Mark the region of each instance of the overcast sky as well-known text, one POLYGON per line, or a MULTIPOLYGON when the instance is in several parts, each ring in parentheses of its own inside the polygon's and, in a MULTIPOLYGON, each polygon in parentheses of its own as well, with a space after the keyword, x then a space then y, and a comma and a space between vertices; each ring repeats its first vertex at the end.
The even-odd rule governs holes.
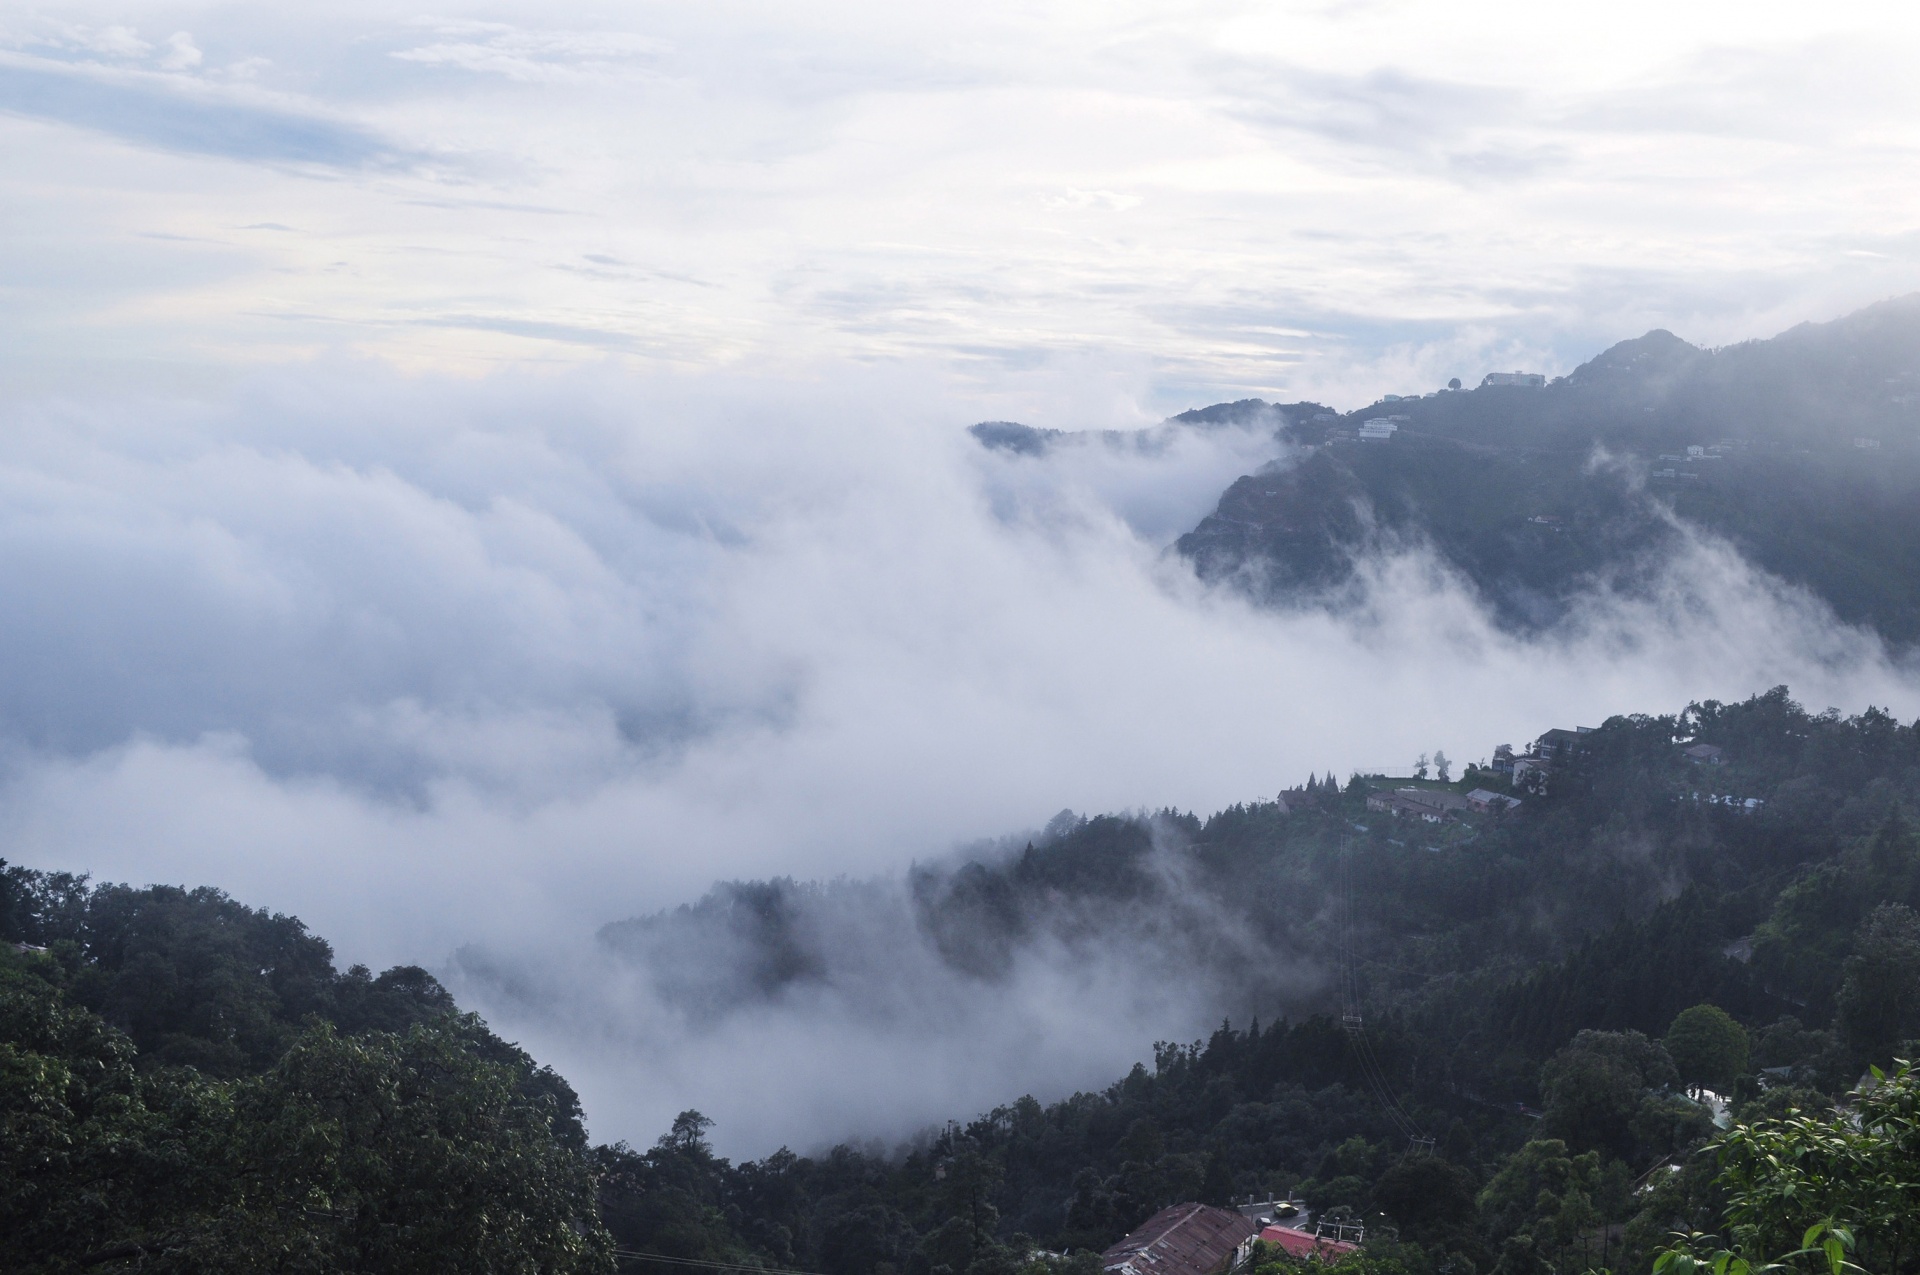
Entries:
MULTIPOLYGON (((717 877, 889 873, 1074 810, 1219 809, 1326 771, 1399 768, 1438 746, 1463 762, 1547 728, 1790 685, 1814 707, 1920 709, 1914 668, 1709 541, 1691 544, 1650 600, 1592 599, 1565 633, 1527 644, 1492 630, 1457 584, 1417 552, 1375 565, 1374 605, 1357 616, 1277 615, 1201 587, 1163 550, 1239 475, 1284 456, 1257 430, 1184 438, 1156 455, 1069 446, 1044 462, 981 452, 962 428, 985 417, 1064 427, 1141 427, 1182 408, 1249 396, 1353 406, 1502 368, 1563 372, 1611 342, 1661 325, 1704 345, 1762 336, 1920 287, 1920 26, 1904 6, 1719 4, 627 4, 6 6, 0 44, 0 854, 115 880, 208 883, 307 919, 351 960, 445 962, 465 942, 536 966, 610 921, 695 898, 717 877)), ((650 1141, 661 1113, 745 1099, 765 1136, 824 1137, 870 1116, 892 1133, 1027 1089, 1097 1082, 1182 1025, 1092 994, 1051 966, 1033 971, 990 1065, 964 1052, 998 1011, 990 998, 888 1055, 889 1023, 825 1026, 802 1007, 703 1041, 641 1018, 653 1063, 482 1004, 586 1085, 598 1135, 650 1141), (844 1029, 898 1081, 881 1104, 868 1076, 803 1043, 844 1029), (714 1058, 768 1058, 749 1083, 714 1058)))
POLYGON ((0 136, 5 142, 4 374, 41 387, 102 376, 199 384, 240 367, 351 349, 409 369, 476 374, 503 363, 809 369, 824 359, 917 360, 946 377, 956 415, 977 401, 1025 416, 1148 414, 1243 394, 1355 400, 1515 364, 1560 372, 1609 341, 1665 325, 1702 344, 1756 337, 1920 286, 1917 23, 1910 5, 1830 3, 1215 3, 455 4, 419 11, 354 1, 320 6, 177 4, 9 6, 0 26, 0 136))

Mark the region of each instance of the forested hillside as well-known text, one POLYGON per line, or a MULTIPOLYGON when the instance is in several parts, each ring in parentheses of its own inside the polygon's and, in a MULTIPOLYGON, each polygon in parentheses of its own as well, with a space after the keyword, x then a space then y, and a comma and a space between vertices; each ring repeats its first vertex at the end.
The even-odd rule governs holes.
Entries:
MULTIPOLYGON (((251 911, 215 892, 101 887, 14 867, 6 875, 0 971, 0 1238, 5 1269, 643 1269, 680 1270, 661 1258, 860 1275, 999 1275, 1035 1264, 1076 1266, 1166 1202, 1287 1191, 1370 1220, 1370 1271, 1646 1270, 1669 1230, 1715 1230, 1751 1191, 1690 1152, 1716 1135, 1710 1089, 1745 1119, 1830 1109, 1867 1067, 1907 1053, 1920 1033, 1920 846, 1908 814, 1920 796, 1920 730, 1881 713, 1808 715, 1779 690, 1743 703, 1607 721, 1517 805, 1432 823, 1368 808, 1395 786, 1440 793, 1504 787, 1501 776, 1325 782, 1215 814, 1061 820, 1028 847, 918 879, 919 916, 972 978, 993 980, 999 955, 1037 925, 1100 924, 1102 900, 1140 916, 1164 904, 1219 936, 1220 959, 1194 965, 1192 977, 1226 977, 1250 943, 1314 976, 1242 975, 1253 1012, 1194 1043, 1167 1043, 1107 1089, 1046 1103, 1025 1096, 894 1147, 802 1148, 739 1164, 715 1156, 699 1113, 687 1112, 651 1148, 588 1147, 566 1084, 458 1012, 425 971, 336 971, 329 949, 292 919, 251 911), (1689 761, 1681 744, 1717 745, 1718 764, 1689 761)), ((768 996, 811 968, 795 930, 749 926, 733 931, 768 996)), ((612 930, 642 960, 712 906, 612 930)), ((1894 1250, 1876 1270, 1913 1264, 1894 1250)))
MULTIPOLYGON (((1501 624, 1532 631, 1565 621, 1576 598, 1599 587, 1641 594, 1655 588, 1690 531, 1721 536, 1757 566, 1822 598, 1842 618, 1904 646, 1920 637, 1920 468, 1920 298, 1906 296, 1824 325, 1804 324, 1775 338, 1705 351, 1661 330, 1613 346, 1570 374, 1540 386, 1494 384, 1382 401, 1344 416, 1306 403, 1275 409, 1296 449, 1286 461, 1236 481, 1178 547, 1205 578, 1235 582, 1271 604, 1340 606, 1357 580, 1356 566, 1378 551, 1426 545, 1471 585, 1501 624), (1360 428, 1367 420, 1393 420, 1391 437, 1362 439, 1360 428)), ((1185 414, 1197 419, 1224 412, 1242 420, 1265 405, 1253 401, 1185 414)))
POLYGON ((211 889, 102 887, 0 863, 0 1267, 3 1271, 605 1270, 610 1244, 596 1218, 579 1103, 565 1081, 457 1010, 435 978, 417 967, 336 970, 329 946, 293 918, 250 909, 211 889))

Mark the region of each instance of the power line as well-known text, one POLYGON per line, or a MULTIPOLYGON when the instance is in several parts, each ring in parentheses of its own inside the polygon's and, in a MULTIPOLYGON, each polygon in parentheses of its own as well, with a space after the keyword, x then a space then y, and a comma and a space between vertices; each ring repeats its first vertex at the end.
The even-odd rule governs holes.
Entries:
POLYGON ((1357 911, 1352 880, 1350 840, 1342 838, 1339 878, 1343 907, 1343 921, 1340 932, 1342 961, 1343 1025, 1351 1042, 1362 1074, 1388 1119, 1413 1146, 1431 1149, 1433 1141, 1398 1100, 1366 1035, 1354 934, 1357 927, 1357 911))

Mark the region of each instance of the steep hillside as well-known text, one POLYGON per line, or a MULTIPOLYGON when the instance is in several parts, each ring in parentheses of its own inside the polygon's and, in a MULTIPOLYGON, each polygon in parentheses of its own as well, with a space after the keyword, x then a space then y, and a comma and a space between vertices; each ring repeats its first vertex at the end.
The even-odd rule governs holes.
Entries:
POLYGON ((30 1275, 127 1270, 232 1275, 269 1271, 537 1271, 583 1275, 612 1269, 611 1241, 597 1219, 580 1104, 566 1082, 456 1008, 444 988, 420 967, 336 970, 331 947, 295 918, 249 908, 210 888, 90 886, 85 879, 0 863, 0 1270, 30 1275))
POLYGON ((1534 630, 1563 621, 1572 598, 1602 582, 1629 592, 1644 588, 1690 529, 1726 538, 1754 563, 1824 599, 1843 620, 1873 628, 1898 645, 1920 637, 1920 300, 1920 296, 1885 302, 1829 324, 1804 324, 1772 339, 1704 351, 1663 330, 1617 344, 1566 376, 1538 386, 1497 384, 1390 400, 1344 415, 1300 405, 1285 410, 1294 459, 1237 481, 1177 547, 1206 578, 1236 580, 1265 601, 1281 605, 1337 605, 1363 557, 1379 549, 1426 543, 1471 583, 1504 626, 1534 630), (1363 423, 1386 419, 1396 428, 1386 432, 1363 423))
MULTIPOLYGON (((1190 1044, 1168 1043, 1111 1085, 1046 1104, 1024 1096, 891 1149, 847 1145, 735 1164, 715 1155, 699 1112, 684 1111, 651 1149, 586 1145, 570 1088, 467 1016, 423 970, 336 971, 328 947, 292 918, 249 910, 215 891, 104 886, 0 864, 0 1265, 9 1270, 299 1270, 812 1271, 830 1275, 1094 1275, 1094 1253, 1168 1202, 1296 1190, 1310 1209, 1365 1220, 1370 1243, 1339 1275, 1644 1271, 1668 1233, 1717 1226, 1726 1199, 1711 1182, 1715 1091, 1744 1119, 1831 1108, 1867 1064, 1911 1055, 1920 1038, 1920 853, 1908 813, 1920 799, 1920 729, 1880 713, 1807 715, 1781 688, 1751 700, 1544 734, 1545 786, 1476 767, 1463 779, 1331 779, 1210 816, 1059 818, 1033 843, 913 876, 901 925, 878 938, 897 963, 918 933, 962 976, 991 987, 1024 944, 1159 943, 1144 921, 1190 936, 1179 977, 1194 988, 1261 963, 1317 967, 1325 978, 1290 988, 1243 976, 1248 1018, 1190 1044)), ((739 998, 811 997, 839 977, 840 930, 865 923, 858 892, 775 883, 727 886, 696 906, 607 927, 607 947, 695 1014, 722 1014, 739 998)), ((1872 1219, 1858 1227, 1864 1253, 1912 1254, 1872 1219)), ((1889 1097, 1910 1105, 1920 1084, 1898 1077, 1889 1097)), ((1308 1268, 1261 1264, 1254 1275, 1306 1275, 1308 1268)), ((1797 1238, 1810 1205, 1779 1216, 1797 1238)))
MULTIPOLYGON (((1045 1104, 1024 1096, 890 1153, 848 1147, 733 1165, 714 1156, 689 1115, 648 1152, 605 1151, 607 1222, 628 1248, 852 1275, 1012 1275, 1029 1249, 1100 1249, 1164 1204, 1297 1190, 1312 1210, 1349 1210, 1372 1227, 1367 1272, 1644 1270, 1667 1232, 1714 1224, 1711 1158, 1690 1155, 1714 1130, 1712 1112, 1687 1087, 1714 1086, 1747 1115, 1829 1107, 1866 1066, 1911 1050, 1920 1020, 1920 850, 1905 812, 1920 800, 1920 730, 1873 711, 1852 719, 1806 714, 1780 689, 1738 705, 1700 704, 1672 716, 1616 718, 1589 732, 1555 732, 1552 779, 1501 810, 1469 808, 1466 791, 1508 788, 1502 775, 1475 768, 1463 782, 1355 777, 1209 816, 1060 818, 1032 846, 915 876, 912 914, 885 942, 906 953, 921 934, 965 977, 994 986, 1022 945, 1097 942, 1105 931, 1146 947, 1166 941, 1141 923, 1154 915, 1194 937, 1181 977, 1194 989, 1238 979, 1247 1011, 1198 1042, 1160 1044, 1152 1060, 1104 1089, 1045 1104), (1443 822, 1380 810, 1403 788, 1457 810, 1443 822), (1311 985, 1278 986, 1250 970, 1293 965, 1322 973, 1311 985)), ((714 997, 808 996, 844 977, 835 928, 864 928, 845 893, 779 882, 725 887, 697 906, 608 927, 605 943, 704 1012, 726 1012, 714 997), (688 981, 686 954, 718 952, 739 975, 688 981)))

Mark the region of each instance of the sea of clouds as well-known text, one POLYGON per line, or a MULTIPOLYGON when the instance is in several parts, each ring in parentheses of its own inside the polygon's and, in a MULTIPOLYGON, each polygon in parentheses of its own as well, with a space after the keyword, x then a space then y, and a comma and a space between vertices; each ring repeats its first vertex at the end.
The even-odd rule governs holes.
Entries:
POLYGON ((1193 979, 1179 944, 1142 931, 1093 947, 1036 940, 985 981, 937 960, 903 902, 906 869, 1043 825, 1057 810, 1218 809, 1270 795, 1314 772, 1398 768, 1435 747, 1465 761, 1545 729, 1789 685, 1811 706, 1920 712, 1914 670, 1715 542, 1691 538, 1647 596, 1589 598, 1570 627, 1533 642, 1497 632, 1463 588, 1417 549, 1368 565, 1368 603, 1350 614, 1274 613, 1198 583, 1168 547, 1237 475, 1289 460, 1266 419, 1239 428, 1164 431, 1150 447, 1071 439, 1038 458, 981 449, 941 387, 905 369, 846 368, 807 379, 602 371, 444 381, 344 360, 267 373, 201 400, 68 395, 11 402, 0 425, 1 834, 8 860, 116 880, 220 885, 245 902, 301 915, 349 961, 423 963, 582 1088, 596 1136, 647 1141, 686 1106, 717 1117, 722 1148, 745 1154, 841 1136, 889 1137, 1031 1091, 1046 1097, 1115 1077, 1159 1038, 1184 1038, 1251 1008, 1193 979), (717 879, 846 880, 810 913, 835 976, 699 1013, 593 937, 599 926, 699 899, 717 879))

